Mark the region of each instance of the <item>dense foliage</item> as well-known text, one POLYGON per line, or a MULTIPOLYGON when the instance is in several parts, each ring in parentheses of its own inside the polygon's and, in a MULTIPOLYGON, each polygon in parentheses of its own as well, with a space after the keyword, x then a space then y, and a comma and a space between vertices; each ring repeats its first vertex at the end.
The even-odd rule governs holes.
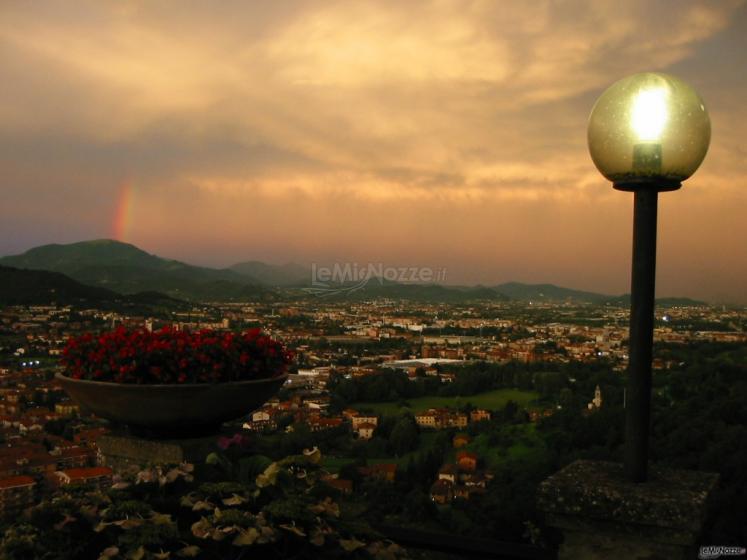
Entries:
MULTIPOLYGON (((535 407, 552 409, 555 413, 538 421, 533 435, 542 443, 521 451, 527 433, 519 427, 528 425, 513 402, 494 412, 492 421, 472 425, 467 429, 474 440, 472 449, 482 457, 495 457, 490 467, 495 476, 483 498, 446 507, 428 507, 424 499, 439 467, 454 454, 449 441, 454 431, 442 430, 435 441, 410 438, 417 448, 400 465, 397 484, 368 495, 366 499, 377 503, 378 516, 403 525, 417 519, 416 526, 474 536, 512 540, 538 540, 536 527, 547 545, 557 537, 546 529, 534 505, 537 485, 545 478, 578 458, 622 462, 624 439, 624 401, 625 373, 614 371, 606 361, 588 363, 548 364, 497 364, 475 363, 456 370, 458 378, 451 384, 440 384, 433 378, 425 377, 412 381, 404 373, 390 372, 358 379, 337 378, 333 384, 333 399, 340 407, 360 401, 375 402, 401 402, 426 395, 468 395, 499 388, 531 389, 541 396, 535 407), (589 413, 587 405, 599 384, 604 401, 600 409, 589 413)), ((656 344, 655 356, 674 365, 669 370, 654 370, 650 461, 674 468, 719 472, 720 482, 713 495, 702 542, 738 545, 747 541, 747 410, 747 346, 733 343, 656 344)), ((394 442, 401 451, 407 448, 392 437, 392 428, 400 419, 384 420, 371 441, 358 443, 351 448, 333 447, 339 440, 320 442, 323 450, 356 460, 394 456, 394 442)))
POLYGON ((276 377, 284 373, 291 359, 291 354, 280 343, 261 333, 260 329, 252 329, 240 334, 207 330, 192 332, 185 330, 179 331, 166 327, 154 333, 144 329, 129 330, 121 326, 115 330, 98 335, 89 333, 69 339, 62 356, 67 376, 78 379, 135 384, 215 383, 276 377))
MULTIPOLYGON (((249 457, 245 452, 211 454, 199 474, 186 464, 169 468, 155 467, 118 479, 109 491, 89 491, 82 487, 68 489, 41 503, 5 530, 0 541, 0 557, 10 560, 44 559, 49 560, 156 560, 185 558, 214 559, 264 558, 268 559, 371 558, 393 560, 404 556, 404 551, 394 544, 385 541, 357 516, 357 511, 345 505, 336 490, 323 483, 319 450, 314 449, 274 462, 260 456, 249 457)), ((229 440, 228 447, 239 448, 241 441, 229 440)))
POLYGON ((409 379, 407 374, 401 371, 384 370, 376 375, 348 379, 334 374, 328 384, 333 400, 333 405, 343 408, 358 402, 396 402, 424 396, 465 397, 497 389, 513 388, 538 391, 542 397, 554 403, 559 391, 569 386, 569 379, 577 377, 580 371, 583 375, 574 389, 590 390, 593 396, 594 384, 588 389, 585 382, 585 372, 595 372, 592 381, 608 383, 612 385, 622 385, 621 376, 611 373, 611 364, 603 359, 593 364, 574 362, 563 364, 549 364, 540 362, 529 364, 510 363, 505 364, 474 362, 464 365, 450 365, 448 371, 457 373, 454 382, 442 383, 436 376, 427 376, 423 373, 415 380, 409 379))

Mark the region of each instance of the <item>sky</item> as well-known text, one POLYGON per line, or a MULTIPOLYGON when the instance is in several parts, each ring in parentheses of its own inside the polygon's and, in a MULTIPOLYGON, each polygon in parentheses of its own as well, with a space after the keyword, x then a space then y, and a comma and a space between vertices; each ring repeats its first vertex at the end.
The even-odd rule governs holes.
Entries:
POLYGON ((0 2, 0 255, 19 253, 37 245, 106 238, 130 242, 153 254, 208 266, 227 266, 240 261, 317 263, 350 262, 447 269, 447 283, 544 282, 612 294, 629 292, 633 195, 614 190, 593 165, 586 146, 587 118, 596 98, 614 81, 641 70, 672 73, 692 85, 705 100, 712 122, 712 141, 703 165, 680 191, 660 194, 657 294, 747 304, 747 5, 742 1, 641 0, 495 1, 462 0, 213 2, 181 1, 48 1, 0 2))

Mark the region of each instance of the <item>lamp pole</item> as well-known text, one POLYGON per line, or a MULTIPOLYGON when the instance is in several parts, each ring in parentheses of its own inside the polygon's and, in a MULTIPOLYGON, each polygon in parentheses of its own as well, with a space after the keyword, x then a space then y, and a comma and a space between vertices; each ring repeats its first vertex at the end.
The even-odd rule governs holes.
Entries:
MULTIPOLYGON (((658 195, 659 191, 669 191, 681 188, 678 181, 658 179, 615 182, 613 186, 618 190, 634 192, 633 240, 631 282, 631 296, 629 334, 629 358, 625 418, 624 470, 628 479, 634 482, 646 482, 647 474, 651 409, 651 401, 656 258, 658 195)), ((633 159, 633 169, 659 175, 661 171, 660 157, 649 159, 642 156, 642 151, 636 148, 633 159)), ((662 148, 658 145, 652 145, 649 151, 654 150, 660 154, 662 148)))
POLYGON ((673 76, 659 73, 641 73, 620 80, 607 89, 597 101, 589 119, 588 139, 591 156, 599 171, 612 182, 615 189, 634 192, 634 205, 628 376, 625 400, 625 427, 624 472, 629 481, 638 483, 647 481, 651 406, 658 193, 680 189, 681 182, 691 176, 705 157, 710 139, 710 121, 702 99, 691 87, 673 76))
POLYGON ((626 408, 624 464, 626 476, 633 482, 644 482, 647 478, 648 447, 651 403, 653 330, 654 314, 658 191, 654 189, 643 188, 634 191, 634 214, 629 341, 629 365, 626 408))

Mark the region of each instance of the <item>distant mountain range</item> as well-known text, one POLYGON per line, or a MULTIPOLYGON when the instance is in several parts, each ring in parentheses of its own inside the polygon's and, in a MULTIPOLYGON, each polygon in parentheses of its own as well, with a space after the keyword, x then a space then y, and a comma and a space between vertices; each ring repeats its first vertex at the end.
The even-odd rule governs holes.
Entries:
POLYGON ((0 305, 46 305, 50 304, 67 305, 83 305, 88 304, 106 308, 114 306, 123 307, 149 308, 160 306, 172 308, 186 306, 186 302, 181 301, 156 292, 144 292, 128 295, 123 295, 107 289, 84 285, 59 272, 19 269, 0 265, 0 305))
POLYGON ((271 291, 249 276, 227 269, 216 269, 195 266, 149 254, 133 245, 110 240, 96 240, 65 245, 52 244, 34 248, 22 254, 0 258, 0 265, 26 269, 60 272, 83 284, 104 288, 124 294, 130 294, 147 291, 161 292, 175 298, 205 301, 218 300, 255 300, 270 295, 271 291))
MULTIPOLYGON (((550 284, 525 284, 513 282, 496 285, 494 289, 514 300, 539 302, 546 301, 569 301, 605 305, 622 306, 626 307, 630 306, 630 294, 614 296, 565 288, 550 284)), ((689 298, 679 297, 656 298, 657 305, 664 306, 701 306, 708 305, 707 303, 689 298)))
MULTIPOLYGON (((341 290, 314 294, 310 287, 310 269, 297 264, 273 265, 257 261, 246 261, 221 269, 196 266, 150 254, 133 245, 111 240, 95 240, 64 245, 54 244, 33 248, 22 254, 0 258, 0 267, 7 267, 2 272, 0 302, 29 300, 36 290, 39 301, 48 300, 51 294, 72 298, 83 298, 89 301, 108 301, 113 295, 150 293, 152 297, 169 297, 181 300, 208 301, 271 301, 278 297, 278 289, 289 290, 297 297, 312 297, 322 295, 332 298, 374 299, 383 298, 452 303, 479 300, 502 301, 569 301, 594 304, 629 305, 629 296, 613 296, 565 288, 549 284, 526 284, 513 282, 492 286, 452 286, 387 282, 373 278, 359 290, 348 290, 349 285, 338 286, 341 290), (53 275, 31 275, 23 278, 8 268, 58 273, 53 275)), ((668 298, 657 302, 670 305, 706 305, 700 302, 686 298, 668 298)))
POLYGON ((258 281, 265 285, 279 287, 299 287, 308 284, 311 276, 309 268, 294 263, 290 263, 283 265, 272 265, 257 261, 248 261, 233 265, 228 269, 251 279, 258 281))
MULTIPOLYGON (((672 307, 677 306, 684 307, 707 306, 708 303, 690 298, 682 297, 665 297, 656 299, 656 304, 665 307, 672 307)), ((604 302, 606 304, 626 307, 630 306, 631 300, 630 294, 624 294, 624 295, 611 298, 604 302)))
POLYGON ((531 301, 565 301, 569 300, 588 303, 605 303, 614 298, 608 295, 565 288, 550 284, 526 284, 515 282, 511 282, 493 286, 496 291, 505 295, 509 298, 514 300, 531 301))
POLYGON ((397 300, 406 300, 437 303, 458 303, 472 301, 509 301, 508 297, 491 288, 480 286, 471 287, 447 286, 432 284, 399 283, 383 280, 373 277, 364 286, 360 287, 353 283, 339 284, 333 284, 326 288, 308 286, 304 288, 307 294, 334 300, 348 299, 359 300, 382 298, 397 300))

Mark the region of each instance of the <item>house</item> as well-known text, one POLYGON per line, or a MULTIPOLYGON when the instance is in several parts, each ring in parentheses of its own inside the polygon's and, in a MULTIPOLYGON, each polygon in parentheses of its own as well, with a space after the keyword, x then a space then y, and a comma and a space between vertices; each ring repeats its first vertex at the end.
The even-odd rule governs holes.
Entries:
POLYGON ((444 408, 432 410, 437 416, 436 424, 438 428, 450 427, 465 428, 467 427, 469 418, 467 414, 459 412, 455 412, 449 409, 444 408))
POLYGON ((357 434, 360 439, 371 439, 376 428, 375 424, 365 422, 367 423, 362 423, 357 426, 357 434))
POLYGON ((460 470, 467 472, 473 472, 476 470, 478 457, 477 454, 467 451, 460 451, 456 454, 457 462, 458 466, 460 470))
POLYGON ((484 474, 480 472, 473 473, 463 474, 461 478, 465 486, 472 489, 479 488, 485 489, 487 484, 487 480, 484 474))
POLYGON ((252 421, 246 422, 241 426, 246 430, 258 432, 269 431, 274 431, 277 427, 277 422, 273 419, 265 421, 252 421))
POLYGON ((353 429, 357 430, 360 425, 365 423, 372 424, 374 427, 378 425, 378 417, 374 415, 370 415, 358 414, 358 415, 351 417, 351 421, 353 429))
POLYGON ((96 457, 95 451, 89 448, 79 447, 75 447, 73 448, 61 449, 56 457, 57 466, 58 470, 62 470, 66 469, 80 467, 78 468, 86 467, 95 463, 96 457))
POLYGON ((468 435, 464 434, 458 434, 453 437, 452 443, 454 448, 462 448, 470 443, 471 439, 468 435))
POLYGON ((74 468, 55 472, 54 475, 56 476, 58 485, 80 484, 99 489, 104 489, 111 486, 113 472, 111 468, 105 467, 88 467, 86 468, 74 468))
POLYGON ((449 503, 454 499, 452 485, 448 480, 440 479, 440 478, 431 486, 430 493, 432 501, 438 504, 443 505, 449 503))
POLYGON ((340 427, 343 422, 342 418, 338 417, 318 417, 316 418, 310 418, 308 421, 308 425, 313 432, 340 427))
POLYGON ((66 401, 64 402, 55 404, 55 412, 63 416, 69 416, 78 415, 80 411, 79 406, 71 401, 66 401))
POLYGON ((446 418, 446 425, 450 427, 466 428, 468 424, 468 418, 467 414, 461 413, 449 413, 446 418))
POLYGON ((389 482, 393 482, 395 480, 396 476, 397 465, 394 463, 383 463, 381 464, 373 465, 370 467, 373 474, 389 482))
POLYGON ((452 484, 456 483, 456 479, 458 472, 457 465, 450 463, 442 466, 438 473, 438 480, 446 480, 452 484))
POLYGON ((353 484, 351 480, 329 477, 323 479, 324 483, 331 487, 336 489, 342 493, 346 495, 352 494, 353 484))
POLYGON ((471 492, 469 488, 463 485, 455 485, 453 488, 453 495, 454 499, 460 498, 461 499, 468 500, 470 496, 470 492, 471 492))
POLYGON ((271 411, 272 409, 268 407, 264 407, 252 413, 252 422, 266 422, 270 420, 271 416, 271 411))
POLYGON ((29 455, 25 464, 25 469, 29 474, 38 475, 54 472, 57 468, 57 458, 45 452, 40 453, 34 453, 33 455, 29 455))
POLYGON ((73 436, 73 441, 77 444, 89 447, 95 447, 97 439, 108 432, 107 428, 95 428, 85 429, 78 432, 73 436))
POLYGON ((491 412, 483 409, 475 409, 470 412, 470 421, 474 423, 482 421, 487 421, 491 420, 491 412))
POLYGON ((36 432, 37 433, 43 431, 43 425, 28 419, 23 419, 18 422, 18 427, 19 433, 23 435, 36 432))
POLYGON ((315 399, 308 399, 304 400, 303 405, 307 410, 315 412, 320 412, 328 407, 329 403, 324 399, 319 398, 315 399))
POLYGON ((35 424, 39 424, 43 425, 49 420, 54 418, 55 414, 46 408, 38 407, 27 409, 24 413, 24 419, 28 422, 35 424))
POLYGON ((529 417, 530 422, 535 423, 540 419, 544 417, 548 417, 553 415, 554 411, 553 409, 549 409, 541 410, 534 409, 528 411, 529 417))
POLYGON ((445 427, 467 428, 469 418, 467 414, 452 411, 445 408, 438 409, 430 409, 426 412, 415 415, 415 419, 418 426, 423 427, 441 429, 445 427))
POLYGON ((362 476, 372 478, 379 478, 391 482, 395 481, 397 466, 395 463, 382 463, 359 468, 358 470, 362 476))
POLYGON ((432 410, 427 412, 415 415, 415 421, 419 427, 429 428, 433 428, 440 427, 437 424, 437 417, 436 412, 432 410))
POLYGON ((343 417, 347 419, 352 421, 352 417, 353 418, 359 415, 359 413, 356 409, 348 408, 342 411, 342 413, 343 417))

